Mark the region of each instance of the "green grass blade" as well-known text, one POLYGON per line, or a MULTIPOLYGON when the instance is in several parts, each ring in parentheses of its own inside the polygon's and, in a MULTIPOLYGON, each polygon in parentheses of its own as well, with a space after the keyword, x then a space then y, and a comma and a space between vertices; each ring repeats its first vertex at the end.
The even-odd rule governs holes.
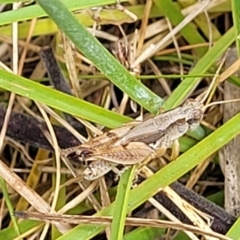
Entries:
POLYGON ((231 228, 228 232, 226 236, 234 240, 239 240, 240 238, 240 230, 239 232, 240 226, 240 218, 238 218, 238 219, 231 228))
POLYGON ((123 239, 126 240, 140 240, 144 239, 153 240, 158 238, 164 234, 165 234, 166 230, 162 228, 150 228, 140 227, 136 229, 135 229, 128 233, 124 235, 123 239))
POLYGON ((2 192, 4 196, 5 201, 8 209, 8 211, 10 214, 11 219, 13 224, 13 228, 14 228, 16 234, 19 235, 20 235, 20 232, 16 217, 12 215, 12 214, 14 210, 9 194, 7 188, 6 184, 3 178, 1 176, 0 179, 0 184, 2 192))
MULTIPOLYGON (((204 13, 201 13, 193 19, 195 26, 196 24, 195 29, 198 29, 198 32, 203 32, 200 34, 204 34, 205 38, 214 42, 218 40, 221 36, 221 35, 217 28, 213 23, 209 22, 209 20, 204 13), (211 32, 209 31, 211 28, 211 32)), ((179 4, 184 8, 185 8, 194 4, 199 2, 196 0, 191 1, 179 0, 179 4)))
MULTIPOLYGON (((195 66, 189 73, 190 77, 192 75, 201 74, 205 74, 206 72, 219 58, 231 45, 234 41, 235 39, 235 35, 234 28, 231 28, 205 55, 199 60, 195 66)), ((191 92, 196 87, 199 82, 200 78, 189 77, 184 79, 181 83, 173 92, 171 96, 167 100, 164 104, 164 108, 166 109, 170 109, 179 105, 191 92)))
POLYGON ((57 0, 39 0, 37 1, 43 9, 47 12, 49 16, 57 25, 68 37, 83 54, 91 61, 92 61, 97 68, 118 87, 124 92, 128 94, 132 99, 151 112, 156 113, 162 104, 163 100, 153 93, 126 70, 101 44, 97 39, 93 37, 91 33, 89 33, 82 24, 78 22, 71 12, 61 3, 57 0))
MULTIPOLYGON (((156 194, 159 188, 162 188, 170 184, 178 179, 203 161, 226 144, 240 133, 240 114, 238 114, 222 126, 218 129, 178 158, 160 170, 137 187, 130 192, 128 207, 128 212, 130 212, 146 201, 155 194, 156 194)), ((96 235, 105 228, 102 226, 94 226, 87 225, 83 226, 79 226, 70 231, 59 239, 64 240, 68 239, 69 240, 77 239, 82 240, 90 238, 96 235)), ((115 206, 115 202, 108 207, 96 214, 99 216, 113 215, 112 214, 115 206)))
MULTIPOLYGON (((4 12, 0 14, 0 26, 3 25, 11 23, 17 21, 21 21, 30 20, 34 18, 37 18, 46 16, 46 13, 39 5, 35 4, 37 5, 32 5, 12 11, 10 11, 4 12)), ((115 0, 94 0, 88 1, 68 0, 62 0, 68 9, 72 11, 82 9, 90 8, 95 6, 99 6, 111 4, 116 4, 115 0)), ((8 2, 18 2, 12 0, 8 2)))
MULTIPOLYGON (((32 33, 32 37, 36 36, 40 36, 50 34, 54 34, 58 32, 58 29, 56 25, 50 18, 46 17, 47 18, 41 18, 37 20, 32 33)), ((121 11, 114 9, 109 10, 100 12, 99 17, 109 19, 109 21, 112 19, 120 22, 124 21, 128 21, 130 17, 121 11)), ((85 27, 89 27, 94 24, 94 20, 87 11, 82 11, 74 14, 78 21, 82 22, 85 27)), ((32 21, 24 21, 18 23, 19 28, 18 29, 18 35, 19 39, 24 39, 28 36, 28 32, 32 21)), ((5 22, 5 18, 1 18, 3 12, 0 16, 0 30, 1 35, 8 37, 12 37, 12 25, 7 25, 1 26, 5 22)), ((127 7, 128 10, 137 16, 138 20, 142 18, 144 13, 144 5, 138 5, 136 6, 131 6, 127 7)), ((22 20, 22 16, 18 16, 19 13, 14 11, 22 10, 20 9, 16 10, 8 11, 8 15, 11 15, 12 17, 10 22, 16 22, 22 20)), ((150 17, 153 18, 160 17, 161 13, 159 9, 155 7, 150 13, 150 17)), ((107 22, 102 22, 103 26, 107 24, 107 22)))
POLYGON ((237 52, 238 52, 238 57, 240 57, 240 36, 239 38, 240 34, 240 1, 236 0, 232 0, 231 3, 232 3, 232 7, 233 19, 235 32, 237 52))
POLYGON ((22 3, 29 2, 29 0, 19 0, 21 1, 17 0, 0 0, 0 3, 4 4, 2 3, 6 4, 9 3, 17 3, 15 2, 22 3))
MULTIPOLYGON (((23 21, 30 20, 34 18, 38 18, 46 16, 46 12, 43 11, 42 8, 37 5, 31 5, 15 10, 10 10, 6 12, 1 12, 0 17, 0 26, 3 25, 10 24, 14 22, 18 22, 23 21)), ((103 6, 111 4, 116 4, 116 0, 92 0, 88 1, 70 0, 62 0, 62 1, 70 11, 72 11, 81 9, 85 9, 98 6, 103 6)), ((231 11, 231 7, 228 0, 218 5, 210 9, 210 13, 217 13, 225 11, 227 12, 231 11)), ((157 10, 155 6, 153 10, 154 14, 151 16, 154 17, 162 15, 161 11, 157 10), (155 13, 157 12, 158 14, 155 13)), ((9 3, 18 2, 20 1, 14 0, 2 0, 4 1, 0 1, 2 3, 9 3)), ((143 13, 138 14, 138 11, 133 10, 136 15, 140 18, 143 16, 143 13)), ((29 0, 23 0, 19 2, 29 2, 29 0)), ((128 1, 126 0, 121 0, 121 3, 126 2, 128 1)), ((129 7, 132 9, 136 9, 134 5, 133 8, 129 7)), ((176 5, 175 2, 174 5, 176 5)))
MULTIPOLYGON (((154 0, 155 4, 164 12, 164 14, 170 21, 174 26, 176 26, 181 22, 183 21, 185 17, 182 14, 173 3, 172 1, 168 0, 154 0)), ((180 31, 181 35, 187 40, 189 44, 193 44, 204 43, 205 41, 204 39, 197 30, 192 23, 189 23, 180 31)), ((207 50, 207 47, 197 48, 193 50, 198 57, 199 57, 203 56, 206 52, 207 50)))
MULTIPOLYGON (((38 227, 40 228, 43 224, 43 223, 38 221, 32 220, 22 220, 18 225, 19 228, 21 233, 22 234, 27 232, 34 228, 38 227)), ((0 239, 9 240, 11 240, 17 238, 18 234, 13 230, 13 227, 9 227, 0 231, 0 239)))
POLYGON ((45 86, 27 79, 2 70, 0 70, 0 87, 23 96, 33 100, 38 101, 59 110, 63 111, 72 115, 80 117, 88 120, 94 122, 101 124, 108 127, 113 128, 120 126, 121 124, 130 120, 128 117, 123 116, 102 108, 94 105, 90 103, 76 98, 45 86))
POLYGON ((130 191, 132 185, 132 181, 135 175, 136 166, 131 167, 131 168, 124 172, 122 176, 118 185, 116 198, 115 201, 115 206, 113 214, 113 220, 111 228, 111 235, 110 239, 113 240, 122 240, 123 238, 123 233, 125 225, 125 221, 127 213, 128 204, 130 191))

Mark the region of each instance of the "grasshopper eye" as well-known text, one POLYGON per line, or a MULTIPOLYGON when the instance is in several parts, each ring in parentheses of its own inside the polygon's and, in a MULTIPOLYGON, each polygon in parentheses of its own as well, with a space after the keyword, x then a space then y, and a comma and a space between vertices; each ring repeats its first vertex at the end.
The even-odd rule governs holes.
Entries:
POLYGON ((87 153, 84 152, 84 150, 77 150, 76 153, 76 155, 79 161, 84 162, 86 158, 87 153))
POLYGON ((193 113, 193 118, 197 120, 201 121, 203 117, 203 113, 201 109, 196 109, 193 113))
POLYGON ((81 155, 83 151, 81 150, 77 150, 76 153, 77 156, 80 156, 81 155))
POLYGON ((92 156, 93 152, 93 151, 87 148, 82 148, 84 149, 78 149, 75 153, 79 161, 86 161, 86 159, 92 156))
POLYGON ((71 160, 73 161, 77 161, 78 160, 78 156, 76 155, 76 151, 74 152, 70 152, 72 153, 65 154, 65 158, 66 157, 71 160))

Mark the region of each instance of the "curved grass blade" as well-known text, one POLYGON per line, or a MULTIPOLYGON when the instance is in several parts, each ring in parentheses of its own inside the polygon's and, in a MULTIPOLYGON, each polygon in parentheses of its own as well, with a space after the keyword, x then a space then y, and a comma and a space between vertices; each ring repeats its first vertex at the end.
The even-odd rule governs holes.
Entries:
MULTIPOLYGON (((196 166, 202 162, 211 155, 222 147, 240 133, 240 114, 238 114, 222 126, 203 140, 197 144, 185 153, 150 177, 136 188, 131 190, 129 198, 128 207, 128 212, 132 211, 151 197, 157 193, 158 189, 169 185, 185 174, 196 166)), ((104 226, 94 226, 87 225, 83 226, 79 226, 73 229, 58 239, 64 240, 68 239, 69 240, 77 239, 82 240, 90 238, 96 235, 103 230, 104 230, 104 226)), ((115 202, 108 207, 97 213, 98 216, 104 216, 109 215, 111 216, 115 207, 115 202)))
POLYGON ((156 113, 164 101, 152 92, 140 82, 123 67, 101 44, 97 39, 93 37, 91 33, 80 23, 77 20, 73 15, 62 3, 57 0, 38 0, 38 2, 43 9, 47 12, 49 16, 57 25, 86 57, 108 78, 118 87, 124 92, 129 95, 132 99, 151 112, 156 113))
MULTIPOLYGON (((54 34, 58 32, 58 29, 56 25, 50 18, 46 17, 47 18, 39 18, 36 22, 34 29, 32 33, 32 37, 41 35, 39 36, 50 34, 54 34)), ((106 17, 109 21, 113 18, 115 20, 120 22, 125 21, 129 21, 129 16, 120 11, 116 9, 112 9, 107 12, 100 12, 99 17, 102 18, 106 17)), ((81 12, 78 12, 74 15, 78 21, 82 23, 85 27, 91 27, 94 23, 94 21, 86 10, 81 12)), ((19 22, 18 27, 19 25, 19 31, 18 35, 19 39, 24 39, 28 36, 28 32, 32 21, 22 21, 24 22, 19 22)), ((8 24, 8 25, 1 26, 5 22, 5 18, 2 19, 1 17, 3 13, 1 13, 0 18, 0 26, 1 40, 5 37, 9 37, 12 36, 12 25, 8 24)), ((126 8, 138 17, 139 20, 142 19, 144 12, 144 5, 139 5, 135 6, 131 6, 126 8)), ((12 15, 11 21, 14 22, 20 21, 22 19, 18 15, 17 10, 8 11, 8 15, 12 15)), ((161 16, 161 12, 157 8, 153 8, 150 14, 150 18, 155 18, 161 16)), ((101 24, 105 25, 108 23, 103 21, 101 24)), ((134 21, 131 18, 130 21, 134 21)), ((22 9, 17 9, 20 10, 22 9)))
MULTIPOLYGON (((218 59, 231 45, 235 40, 235 35, 234 28, 231 28, 205 55, 199 60, 195 66, 189 73, 190 76, 192 75, 201 74, 205 74, 206 72, 218 59)), ((167 100, 164 104, 164 108, 168 110, 179 105, 195 88, 199 82, 201 78, 197 77, 195 78, 193 77, 189 77, 184 79, 181 83, 173 92, 171 96, 167 100)))
MULTIPOLYGON (((34 18, 38 18, 46 16, 46 13, 39 5, 35 4, 37 5, 32 5, 12 11, 2 12, 0 16, 0 26, 3 25, 12 23, 17 21, 21 21, 30 20, 34 18)), ((114 0, 94 0, 88 1, 68 0, 62 0, 68 9, 72 11, 82 9, 90 8, 95 6, 99 6, 111 4, 115 4, 117 2, 114 0)))
POLYGON ((58 91, 34 82, 25 78, 7 72, 0 69, 0 87, 33 100, 38 101, 54 108, 65 112, 88 120, 94 122, 101 124, 108 127, 113 128, 117 127, 124 123, 129 122, 130 118, 123 116, 97 106, 85 101, 76 98, 58 91))

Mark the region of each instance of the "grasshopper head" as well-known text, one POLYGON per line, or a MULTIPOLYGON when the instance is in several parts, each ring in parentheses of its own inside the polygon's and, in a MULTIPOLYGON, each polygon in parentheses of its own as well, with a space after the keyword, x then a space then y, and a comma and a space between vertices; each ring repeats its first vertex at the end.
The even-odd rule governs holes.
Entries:
POLYGON ((204 106, 203 103, 196 101, 193 99, 188 99, 183 105, 184 113, 185 111, 186 116, 185 120, 187 121, 189 125, 189 129, 193 131, 194 130, 198 127, 203 117, 203 110, 202 110, 204 106))
POLYGON ((77 157, 79 161, 84 162, 85 162, 87 158, 91 157, 93 153, 93 150, 89 148, 85 148, 81 147, 75 152, 75 154, 77 157))

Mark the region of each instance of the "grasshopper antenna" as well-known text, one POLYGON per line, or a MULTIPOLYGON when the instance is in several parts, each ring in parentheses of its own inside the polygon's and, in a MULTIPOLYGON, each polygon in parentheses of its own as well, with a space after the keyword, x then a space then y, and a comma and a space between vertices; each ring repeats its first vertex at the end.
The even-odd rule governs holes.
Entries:
POLYGON ((226 59, 227 55, 229 51, 229 49, 228 49, 220 63, 220 64, 213 79, 213 80, 210 85, 208 89, 208 90, 205 91, 196 98, 196 101, 203 103, 206 101, 206 106, 210 102, 214 92, 215 92, 216 89, 219 82, 219 80, 220 72, 226 59), (206 100, 207 98, 207 102, 206 100))
POLYGON ((219 74, 222 67, 226 59, 227 55, 229 51, 229 48, 228 50, 225 54, 218 68, 211 84, 210 85, 208 90, 203 93, 198 97, 197 98, 200 102, 204 103, 204 102, 208 97, 208 99, 206 102, 205 106, 203 106, 202 111, 205 112, 208 107, 215 105, 228 103, 232 102, 236 102, 240 101, 240 99, 236 99, 220 101, 209 103, 216 88, 218 84, 217 84, 219 81, 219 74))
POLYGON ((206 109, 211 106, 215 105, 228 103, 232 102, 236 102, 240 101, 240 99, 231 99, 233 100, 228 100, 213 102, 208 104, 203 107, 203 111, 204 113, 206 109))

